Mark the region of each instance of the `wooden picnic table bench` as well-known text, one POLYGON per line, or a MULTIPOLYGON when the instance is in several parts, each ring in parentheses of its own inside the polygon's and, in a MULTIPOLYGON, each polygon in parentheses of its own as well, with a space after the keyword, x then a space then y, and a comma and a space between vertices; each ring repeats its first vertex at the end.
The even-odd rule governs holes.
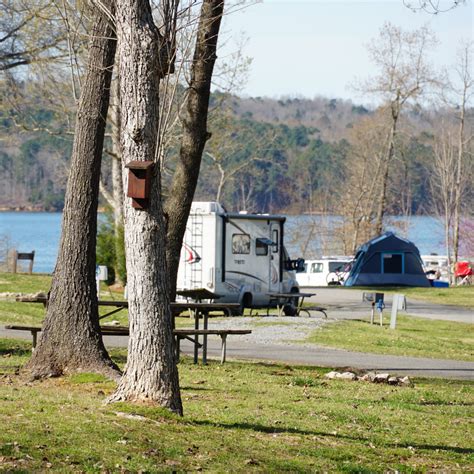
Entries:
MULTIPOLYGON (((211 312, 221 312, 230 316, 233 310, 240 308, 239 303, 223 303, 181 302, 172 302, 170 305, 173 315, 176 316, 187 310, 190 312, 190 316, 194 318, 194 329, 199 330, 199 320, 203 318, 203 329, 208 330, 208 320, 211 312)), ((120 300, 98 300, 99 306, 113 307, 116 308, 99 317, 99 319, 103 319, 124 309, 128 309, 128 301, 120 300)), ((203 332, 203 343, 199 345, 198 334, 194 339, 194 362, 198 363, 198 356, 199 348, 203 347, 203 363, 206 364, 207 352, 207 334, 203 332)), ((16 301, 27 303, 41 303, 46 307, 48 303, 48 299, 47 295, 42 295, 38 296, 21 296, 16 298, 16 301)))
MULTIPOLYGON (((193 339, 189 334, 186 338, 194 342, 194 363, 198 362, 199 349, 202 347, 203 364, 207 363, 207 339, 208 319, 211 312, 220 312, 230 316, 232 311, 241 307, 238 303, 218 303, 214 302, 210 303, 194 302, 174 302, 170 304, 172 312, 175 317, 185 311, 189 311, 191 317, 194 317, 194 330, 199 330, 200 322, 201 318, 203 321, 203 333, 195 334, 193 339), (202 335, 202 344, 199 343, 199 336, 202 335)), ((98 319, 103 319, 124 309, 128 309, 128 301, 118 300, 99 300, 98 303, 101 306, 116 308, 103 315, 98 319)), ((48 299, 47 295, 31 296, 21 296, 16 298, 17 301, 27 303, 41 303, 46 307, 48 303, 48 299)), ((36 333, 32 333, 34 341, 36 341, 36 333)), ((111 326, 107 326, 107 331, 112 331, 111 326)), ((103 332, 101 333, 105 335, 110 335, 103 332)), ((113 333, 117 336, 122 334, 113 333)))
POLYGON ((327 312, 326 314, 327 308, 319 306, 304 306, 299 309, 299 314, 303 313, 301 312, 307 313, 308 317, 312 316, 311 315, 311 311, 321 312, 324 316, 326 319, 327 317, 327 312))
MULTIPOLYGON (((180 348, 180 341, 183 339, 190 339, 195 345, 197 339, 191 339, 191 336, 198 337, 198 336, 219 335, 221 338, 221 365, 226 361, 226 341, 228 335, 241 335, 250 334, 252 330, 236 329, 184 329, 175 329, 173 333, 176 339, 176 354, 177 360, 179 360, 180 348)), ((129 328, 126 326, 101 326, 101 332, 103 336, 129 336, 129 328)), ((32 345, 34 350, 37 344, 37 335, 43 328, 35 326, 12 325, 8 325, 4 327, 9 330, 28 331, 32 334, 33 341, 32 345)), ((198 343, 199 347, 203 347, 202 358, 203 364, 207 364, 207 347, 198 343)))

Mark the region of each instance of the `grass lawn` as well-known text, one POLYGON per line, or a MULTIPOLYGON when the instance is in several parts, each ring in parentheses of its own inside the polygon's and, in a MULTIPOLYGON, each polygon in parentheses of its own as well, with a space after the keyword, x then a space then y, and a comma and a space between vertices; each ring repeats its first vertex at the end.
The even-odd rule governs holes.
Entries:
MULTIPOLYGON (((404 472, 448 471, 465 472, 474 470, 474 439, 468 435, 474 400, 473 382, 415 378, 413 387, 395 387, 364 382, 325 380, 322 376, 326 370, 310 367, 293 367, 282 365, 231 362, 222 366, 213 362, 206 366, 195 366, 185 357, 179 366, 185 416, 180 418, 155 407, 124 404, 104 405, 104 401, 115 385, 96 375, 88 374, 31 382, 14 373, 29 358, 30 346, 24 341, 0 340, 0 471, 28 472, 49 470, 65 472, 186 472, 196 470, 211 472, 377 472, 397 471, 404 472)), ((118 350, 111 352, 119 363, 123 364, 126 352, 118 350)))
POLYGON ((474 361, 474 333, 472 324, 427 319, 398 314, 397 327, 393 331, 389 327, 389 316, 385 318, 385 324, 382 328, 377 324, 371 325, 368 321, 356 320, 337 321, 325 325, 312 333, 306 342, 311 342, 319 345, 356 351, 405 356, 423 357, 474 361))
POLYGON ((51 276, 42 274, 31 274, 33 275, 24 274, 0 273, 0 293, 6 292, 17 293, 32 293, 43 292, 47 293, 49 291, 51 283, 51 276))

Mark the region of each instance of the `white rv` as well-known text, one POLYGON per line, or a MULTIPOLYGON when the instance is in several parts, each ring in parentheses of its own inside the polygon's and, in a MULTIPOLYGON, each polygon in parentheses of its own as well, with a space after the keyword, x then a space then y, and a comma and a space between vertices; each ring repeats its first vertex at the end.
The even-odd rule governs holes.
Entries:
POLYGON ((217 202, 193 202, 183 242, 178 273, 177 290, 206 289, 220 296, 218 302, 239 303, 242 308, 268 305, 270 300, 268 293, 277 293, 298 292, 298 287, 294 270, 298 265, 302 266, 302 261, 290 261, 284 246, 284 225, 286 218, 282 216, 261 214, 229 213, 217 202))

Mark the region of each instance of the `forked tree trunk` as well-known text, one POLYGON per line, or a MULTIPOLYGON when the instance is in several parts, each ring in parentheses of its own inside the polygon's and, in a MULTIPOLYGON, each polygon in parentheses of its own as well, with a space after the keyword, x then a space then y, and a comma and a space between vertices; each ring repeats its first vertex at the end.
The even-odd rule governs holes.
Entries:
MULTIPOLYGON (((126 368, 115 393, 109 398, 110 402, 122 400, 155 402, 178 413, 182 411, 172 329, 172 319, 169 302, 165 248, 166 232, 161 200, 160 171, 158 163, 152 175, 149 205, 146 209, 139 210, 132 207, 131 199, 127 199, 124 206, 126 254, 127 258, 128 294, 130 333, 126 368)), ((120 59, 121 130, 122 159, 126 165, 131 161, 155 161, 159 106, 159 80, 164 72, 160 65, 160 36, 153 22, 150 6, 147 0, 118 0, 116 17, 119 55, 120 59)), ((124 167, 126 179, 128 175, 128 170, 124 167)))
POLYGON ((84 82, 78 109, 70 172, 66 194, 59 253, 53 277, 46 317, 40 341, 27 367, 37 377, 61 374, 68 371, 94 371, 115 378, 119 377, 119 370, 111 360, 103 344, 99 326, 95 273, 95 268, 98 191, 102 150, 109 99, 109 91, 116 43, 114 37, 114 30, 106 19, 97 14, 91 33, 92 38, 89 47, 89 63, 84 82))
POLYGON ((165 210, 168 220, 166 257, 168 266, 170 297, 174 301, 176 294, 176 286, 181 247, 198 179, 203 151, 207 140, 210 136, 207 130, 207 121, 211 82, 216 56, 217 42, 224 5, 224 0, 203 0, 201 10, 192 68, 191 80, 187 93, 187 102, 183 120, 183 133, 178 163, 166 203, 165 210))

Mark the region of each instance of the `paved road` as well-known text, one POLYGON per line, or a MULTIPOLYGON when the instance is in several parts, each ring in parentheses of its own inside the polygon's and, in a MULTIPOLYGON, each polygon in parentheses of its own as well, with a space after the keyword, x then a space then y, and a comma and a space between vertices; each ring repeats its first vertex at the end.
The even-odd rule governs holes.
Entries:
MULTIPOLYGON (((353 352, 344 350, 325 348, 314 345, 288 344, 261 344, 242 342, 242 336, 229 336, 227 344, 227 359, 231 359, 275 362, 302 365, 310 365, 335 368, 344 368, 349 367, 401 375, 435 377, 474 380, 474 363, 470 362, 381 355, 353 352)), ((209 358, 220 359, 220 339, 210 337, 208 343, 208 352, 209 358)), ((105 336, 104 340, 107 347, 125 347, 127 343, 127 337, 105 336)), ((20 331, 5 331, 2 326, 0 330, 0 337, 23 338, 31 338, 28 333, 20 331)), ((193 350, 192 344, 187 341, 181 341, 181 349, 190 356, 193 350)))
MULTIPOLYGON (((256 345, 237 341, 238 336, 233 337, 229 336, 227 343, 227 358, 232 359, 276 362, 281 363, 337 368, 354 368, 400 375, 435 377, 474 380, 474 362, 468 362, 396 356, 388 356, 353 352, 344 350, 325 348, 317 346, 302 346, 295 344, 256 345)), ((220 358, 220 341, 208 340, 208 353, 210 357, 220 358)), ((187 354, 192 354, 192 345, 182 343, 182 348, 187 354)))

